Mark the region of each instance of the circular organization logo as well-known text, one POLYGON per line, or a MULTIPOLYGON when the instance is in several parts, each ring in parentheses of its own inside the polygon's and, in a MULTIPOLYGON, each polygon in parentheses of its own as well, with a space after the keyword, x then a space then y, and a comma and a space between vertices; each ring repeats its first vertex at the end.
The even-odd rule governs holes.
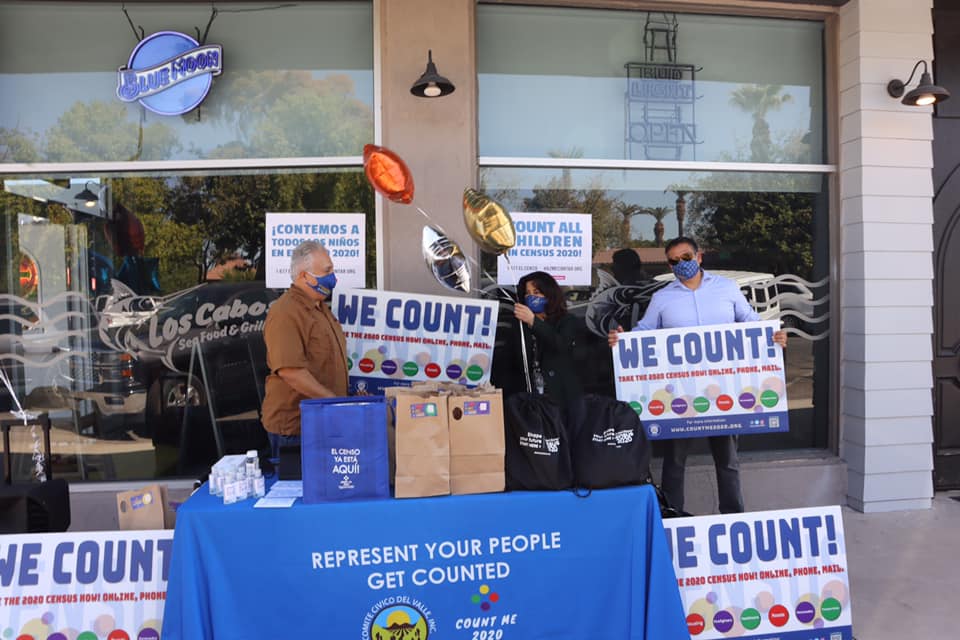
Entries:
POLYGON ((659 435, 661 430, 660 426, 657 422, 649 425, 648 429, 651 436, 654 437, 659 435))
POLYGON ((471 365, 467 367, 466 376, 469 380, 473 381, 477 381, 483 377, 483 369, 478 365, 471 365))
POLYGON ((415 376, 419 371, 419 367, 414 361, 409 361, 404 363, 402 369, 405 375, 409 377, 415 376))
POLYGON ((371 373, 375 368, 375 364, 373 360, 369 358, 364 358, 359 361, 358 366, 361 372, 366 373, 371 373))
POLYGON ((642 415, 642 405, 640 402, 636 401, 632 401, 629 403, 631 407, 638 415, 642 415))
POLYGON ((722 411, 727 411, 733 408, 734 403, 732 397, 728 395, 724 394, 717 397, 715 402, 718 409, 722 411))
POLYGON ((754 394, 749 392, 744 392, 739 395, 738 399, 739 405, 744 409, 750 409, 754 407, 756 403, 756 398, 754 394))
POLYGON ((427 364, 424 370, 425 374, 430 378, 436 378, 441 374, 441 370, 440 366, 436 363, 431 362, 427 364))
POLYGON ((684 414, 687 410, 688 406, 687 401, 681 398, 677 398, 672 400, 671 405, 671 410, 676 414, 680 415, 684 414))
POLYGON ((124 102, 138 101, 147 109, 159 115, 179 115, 189 112, 201 104, 209 92, 213 77, 222 73, 222 49, 220 45, 200 45, 197 40, 186 34, 170 31, 161 31, 144 38, 133 50, 126 66, 118 70, 117 96, 124 102))
POLYGON ((430 612, 418 601, 405 596, 392 596, 374 606, 364 619, 361 636, 362 640, 374 640, 392 638, 397 638, 425 640, 436 630, 436 621, 432 619, 430 612))

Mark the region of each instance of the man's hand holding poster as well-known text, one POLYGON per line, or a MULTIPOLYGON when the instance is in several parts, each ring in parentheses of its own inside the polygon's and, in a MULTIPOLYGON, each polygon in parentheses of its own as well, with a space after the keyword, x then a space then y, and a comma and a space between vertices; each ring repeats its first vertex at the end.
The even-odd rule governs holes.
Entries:
POLYGON ((613 357, 617 399, 630 403, 643 420, 649 439, 662 439, 737 434, 780 432, 789 430, 784 365, 782 348, 773 342, 773 333, 779 329, 777 321, 754 322, 623 333, 613 349, 613 357))

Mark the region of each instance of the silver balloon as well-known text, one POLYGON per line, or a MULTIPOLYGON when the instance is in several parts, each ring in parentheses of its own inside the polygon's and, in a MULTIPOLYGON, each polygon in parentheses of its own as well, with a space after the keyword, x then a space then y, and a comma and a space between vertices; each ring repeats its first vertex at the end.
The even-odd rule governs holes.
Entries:
POLYGON ((466 258, 458 245, 437 228, 426 224, 423 228, 422 237, 422 252, 426 263, 439 283, 449 289, 470 292, 470 272, 466 258))

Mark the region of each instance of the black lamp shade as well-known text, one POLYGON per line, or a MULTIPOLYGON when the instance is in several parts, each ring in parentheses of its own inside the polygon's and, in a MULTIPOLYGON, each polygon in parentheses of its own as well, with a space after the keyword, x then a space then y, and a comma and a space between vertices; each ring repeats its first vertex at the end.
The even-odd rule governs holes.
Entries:
POLYGON ((935 104, 949 99, 951 93, 946 89, 934 84, 927 68, 926 60, 920 60, 916 64, 906 82, 896 79, 890 80, 887 86, 888 94, 894 98, 902 98, 901 103, 908 106, 925 106, 935 104), (906 87, 912 80, 917 70, 923 64, 923 70, 917 87, 904 95, 906 87))
POLYGON ((941 102, 949 99, 950 95, 949 91, 942 87, 933 84, 930 74, 924 71, 921 76, 918 86, 906 94, 902 100, 902 104, 913 106, 923 106, 941 102))
POLYGON ((414 96, 432 98, 448 95, 455 90, 455 86, 446 78, 438 74, 437 69, 432 60, 432 50, 428 50, 428 62, 425 71, 409 90, 414 96))
POLYGON ((96 205, 99 200, 99 196, 91 191, 86 185, 85 188, 80 192, 76 194, 76 199, 83 201, 87 207, 92 207, 96 205))

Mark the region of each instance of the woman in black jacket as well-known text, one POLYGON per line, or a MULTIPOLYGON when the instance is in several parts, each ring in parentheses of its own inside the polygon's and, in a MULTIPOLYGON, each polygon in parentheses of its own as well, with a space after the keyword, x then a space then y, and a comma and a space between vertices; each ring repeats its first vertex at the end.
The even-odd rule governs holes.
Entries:
POLYGON ((560 287, 552 276, 542 271, 538 271, 526 275, 520 279, 517 289, 524 303, 517 303, 514 308, 514 315, 522 324, 527 351, 527 362, 533 392, 546 394, 562 406, 575 410, 572 404, 581 398, 582 392, 573 361, 573 354, 577 325, 577 319, 567 313, 565 297, 560 287))

